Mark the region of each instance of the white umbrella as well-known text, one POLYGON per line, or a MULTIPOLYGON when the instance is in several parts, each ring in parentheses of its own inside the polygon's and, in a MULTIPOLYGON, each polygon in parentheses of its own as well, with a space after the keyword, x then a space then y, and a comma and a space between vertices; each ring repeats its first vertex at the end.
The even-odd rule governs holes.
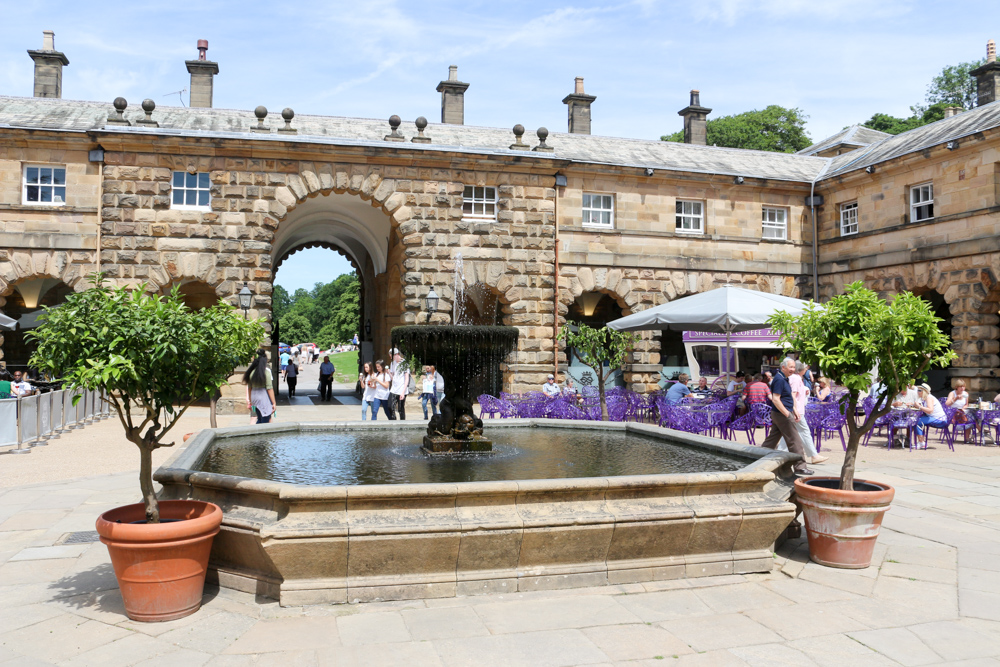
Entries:
POLYGON ((730 333, 762 328, 775 311, 784 311, 794 315, 801 314, 809 302, 779 295, 736 287, 731 285, 725 285, 719 288, 685 297, 610 322, 606 325, 613 330, 628 331, 661 330, 718 332, 725 333, 727 338, 726 366, 728 371, 731 357, 730 333))
POLYGON ((8 317, 2 313, 0 313, 0 330, 15 330, 18 321, 8 317))

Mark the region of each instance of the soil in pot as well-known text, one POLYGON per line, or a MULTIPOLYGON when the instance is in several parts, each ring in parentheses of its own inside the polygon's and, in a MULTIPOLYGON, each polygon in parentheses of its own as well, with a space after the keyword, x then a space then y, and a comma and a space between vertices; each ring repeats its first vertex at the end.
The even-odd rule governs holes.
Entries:
POLYGON ((811 559, 820 564, 838 568, 860 569, 869 567, 884 514, 888 510, 894 495, 894 489, 889 485, 855 479, 853 492, 839 490, 839 477, 811 477, 797 479, 795 485, 797 502, 802 509, 806 527, 811 559))
POLYGON ((223 515, 219 507, 211 503, 188 500, 164 500, 159 503, 161 520, 160 524, 145 524, 145 506, 141 503, 117 508, 104 513, 98 518, 96 526, 102 542, 107 545, 128 616, 136 621, 164 621, 177 619, 197 611, 201 604, 208 561, 213 539, 219 531, 223 515))

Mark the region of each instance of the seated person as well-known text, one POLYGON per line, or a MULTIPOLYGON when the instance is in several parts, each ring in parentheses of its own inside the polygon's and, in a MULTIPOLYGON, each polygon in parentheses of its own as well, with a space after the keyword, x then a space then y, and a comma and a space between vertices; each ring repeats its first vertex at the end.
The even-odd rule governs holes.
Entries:
POLYGON ((820 402, 829 402, 832 398, 832 393, 830 380, 825 377, 820 377, 817 382, 818 384, 817 397, 820 402))
POLYGON ((744 402, 748 409, 750 405, 758 403, 770 403, 770 390, 769 386, 765 381, 763 374, 758 373, 753 376, 752 381, 744 390, 744 402))
POLYGON ((14 381, 11 386, 11 396, 28 396, 34 393, 32 385, 28 382, 26 378, 22 379, 22 375, 21 371, 14 371, 14 381))
POLYGON ((911 384, 907 388, 902 390, 897 394, 892 403, 892 407, 903 408, 916 407, 919 399, 916 386, 911 384))
POLYGON ((966 389, 965 381, 961 378, 955 381, 955 387, 953 391, 949 393, 945 403, 946 406, 958 409, 963 409, 967 407, 969 402, 969 395, 966 389))
POLYGON ((708 384, 706 376, 701 376, 698 381, 698 383, 694 390, 695 392, 702 393, 708 393, 711 391, 708 384))
POLYGON ((943 428, 947 426, 947 417, 939 400, 931 394, 930 386, 925 383, 917 387, 919 399, 918 406, 923 413, 917 421, 916 432, 918 439, 922 437, 922 448, 927 449, 928 440, 924 429, 929 426, 943 428))
POLYGON ((768 384, 769 387, 772 380, 773 380, 773 376, 771 372, 769 371, 765 371, 762 373, 763 377, 763 381, 768 384))
POLYGON ((554 375, 550 374, 547 377, 547 381, 542 386, 542 392, 548 397, 554 397, 559 395, 561 391, 560 387, 556 384, 554 375))
POLYGON ((689 378, 687 374, 681 373, 678 378, 678 381, 671 385, 666 392, 665 399, 666 404, 671 405, 679 403, 683 397, 691 393, 687 385, 689 378))
POLYGON ((567 376, 567 378, 562 390, 564 394, 569 395, 577 395, 578 391, 573 382, 571 378, 567 376))
POLYGON ((727 396, 733 396, 731 395, 742 393, 746 386, 745 375, 744 371, 738 371, 735 376, 735 379, 730 381, 727 386, 727 396))

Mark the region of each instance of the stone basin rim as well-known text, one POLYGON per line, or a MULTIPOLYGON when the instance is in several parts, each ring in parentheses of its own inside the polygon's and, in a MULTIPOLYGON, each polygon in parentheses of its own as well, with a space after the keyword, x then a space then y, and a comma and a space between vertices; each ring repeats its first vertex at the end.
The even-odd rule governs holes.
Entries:
POLYGON ((790 481, 789 473, 798 456, 787 452, 771 451, 646 424, 577 420, 535 419, 486 420, 489 429, 539 427, 578 430, 613 430, 665 438, 685 446, 747 460, 747 465, 736 471, 727 471, 516 480, 500 480, 445 483, 422 483, 347 485, 315 485, 297 484, 199 471, 195 469, 203 460, 215 439, 279 433, 318 431, 346 428, 354 431, 411 430, 418 434, 427 428, 422 422, 318 421, 236 426, 201 430, 155 472, 154 479, 160 483, 187 484, 256 493, 293 501, 381 498, 445 497, 475 495, 563 492, 590 492, 658 487, 697 487, 702 490, 708 485, 747 485, 759 488, 773 481, 790 481))

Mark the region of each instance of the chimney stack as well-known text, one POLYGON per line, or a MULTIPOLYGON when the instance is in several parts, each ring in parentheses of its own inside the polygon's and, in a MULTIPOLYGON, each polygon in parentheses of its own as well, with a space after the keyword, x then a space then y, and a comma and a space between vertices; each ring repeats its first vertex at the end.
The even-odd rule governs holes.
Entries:
POLYGON ((944 108, 944 117, 949 118, 959 114, 963 111, 963 108, 959 106, 949 106, 944 108))
POLYGON ((448 80, 440 82, 436 90, 442 94, 441 111, 441 123, 464 125, 464 94, 470 84, 458 81, 457 74, 457 66, 453 65, 449 67, 449 75, 448 80))
POLYGON ((566 96, 562 102, 568 105, 568 133, 591 134, 591 105, 596 100, 596 96, 584 94, 584 79, 576 76, 574 93, 566 96))
POLYGON ((62 68, 70 63, 64 54, 55 50, 54 45, 54 32, 46 30, 43 34, 43 46, 41 50, 27 50, 34 63, 34 87, 33 96, 45 98, 61 98, 62 86, 62 68))
POLYGON ((1000 99, 1000 64, 996 59, 996 44, 992 39, 987 42, 987 57, 984 65, 970 72, 970 75, 975 77, 977 82, 977 106, 982 106, 1000 99))
POLYGON ((195 108, 211 108, 213 104, 213 76, 219 73, 218 63, 207 60, 206 54, 208 47, 208 40, 200 39, 197 43, 199 54, 198 59, 185 61, 188 71, 191 75, 189 106, 195 108))
POLYGON ((700 94, 698 90, 691 90, 690 95, 690 102, 689 106, 679 111, 677 115, 684 116, 684 143, 700 145, 707 145, 707 116, 712 109, 700 106, 700 94))

